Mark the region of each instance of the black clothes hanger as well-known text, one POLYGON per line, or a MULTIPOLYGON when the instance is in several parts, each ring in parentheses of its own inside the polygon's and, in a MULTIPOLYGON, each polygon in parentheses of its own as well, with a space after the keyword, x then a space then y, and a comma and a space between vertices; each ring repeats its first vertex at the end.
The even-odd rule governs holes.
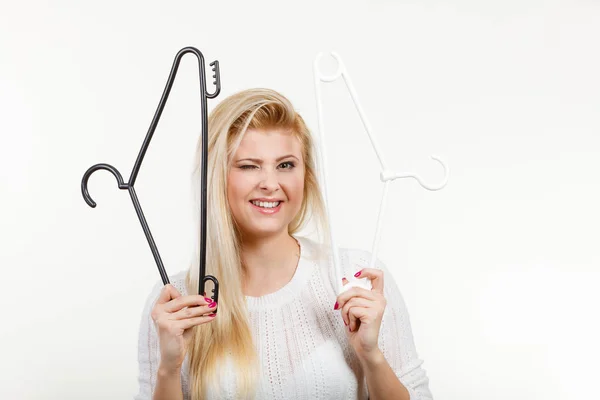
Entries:
POLYGON ((213 294, 211 298, 218 303, 219 283, 213 275, 206 275, 206 237, 207 169, 208 127, 207 99, 214 99, 220 92, 220 81, 219 64, 217 60, 209 64, 212 68, 215 88, 214 93, 207 93, 206 84, 204 58, 201 52, 193 47, 185 47, 177 53, 164 91, 134 166, 128 183, 124 183, 122 176, 117 169, 108 164, 102 163, 94 165, 85 172, 81 184, 82 195, 89 206, 95 208, 96 204, 88 193, 87 184, 90 177, 96 170, 105 169, 112 173, 117 180, 119 189, 127 189, 129 193, 154 257, 164 285, 170 283, 157 248, 143 213, 134 188, 134 184, 145 154, 161 115, 172 87, 181 59, 187 53, 193 53, 198 59, 199 65, 202 129, 201 199, 200 236, 199 284, 199 294, 203 296, 206 281, 211 280, 214 284, 213 294))

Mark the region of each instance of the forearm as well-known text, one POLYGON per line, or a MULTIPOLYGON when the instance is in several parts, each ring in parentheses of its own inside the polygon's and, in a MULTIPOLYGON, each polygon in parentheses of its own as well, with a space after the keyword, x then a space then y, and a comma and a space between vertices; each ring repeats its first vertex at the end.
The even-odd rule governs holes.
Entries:
POLYGON ((183 400, 183 393, 182 391, 180 373, 181 375, 181 369, 168 369, 160 365, 157 374, 157 381, 155 391, 153 396, 153 400, 183 400))
POLYGON ((369 400, 410 400, 410 395, 408 391, 397 377, 382 353, 379 350, 377 353, 367 358, 360 360, 366 377, 369 394, 369 400))

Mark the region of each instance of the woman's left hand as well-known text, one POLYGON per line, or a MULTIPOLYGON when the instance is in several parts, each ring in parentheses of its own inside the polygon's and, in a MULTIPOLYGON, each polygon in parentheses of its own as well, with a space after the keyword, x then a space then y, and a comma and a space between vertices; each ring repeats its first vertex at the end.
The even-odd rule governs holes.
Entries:
MULTIPOLYGON (((340 309, 342 318, 349 329, 349 340, 359 359, 364 360, 375 355, 380 351, 378 347, 378 338, 382 319, 387 302, 383 294, 384 282, 383 271, 377 269, 365 268, 356 273, 354 277, 361 278, 370 278, 372 285, 372 289, 370 290, 358 287, 354 287, 339 295, 334 309, 340 309)), ((345 285, 349 282, 344 278, 342 283, 345 285)))

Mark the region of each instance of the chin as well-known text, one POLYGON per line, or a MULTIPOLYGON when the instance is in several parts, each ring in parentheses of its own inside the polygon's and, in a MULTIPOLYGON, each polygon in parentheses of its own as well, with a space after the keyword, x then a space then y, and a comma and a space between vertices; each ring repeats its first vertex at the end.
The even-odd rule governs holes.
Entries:
POLYGON ((287 225, 283 226, 279 225, 275 226, 264 226, 268 224, 263 224, 260 226, 256 226, 248 227, 244 230, 250 235, 257 237, 265 237, 270 236, 277 235, 284 231, 287 232, 287 225))

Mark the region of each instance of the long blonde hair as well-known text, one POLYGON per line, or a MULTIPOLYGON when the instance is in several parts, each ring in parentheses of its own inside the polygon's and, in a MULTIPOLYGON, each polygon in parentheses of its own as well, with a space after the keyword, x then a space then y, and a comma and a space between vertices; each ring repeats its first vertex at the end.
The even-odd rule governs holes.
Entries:
MULTIPOLYGON (((219 391, 220 375, 228 372, 219 369, 227 357, 231 357, 238 390, 236 398, 251 398, 255 397, 259 370, 258 359, 253 340, 242 282, 244 276, 240 255, 240 237, 229 208, 227 197, 227 177, 231 161, 247 129, 266 129, 275 127, 287 130, 301 142, 305 169, 304 195, 300 210, 289 226, 288 233, 293 234, 304 228, 313 217, 320 240, 328 242, 328 225, 325 206, 319 185, 317 161, 314 143, 310 132, 301 116, 295 111, 289 100, 279 93, 269 89, 259 88, 241 91, 224 99, 210 113, 208 121, 208 143, 206 273, 214 276, 220 281, 218 315, 212 322, 195 327, 188 349, 191 400, 203 400, 209 385, 219 391)), ((198 293, 198 264, 191 266, 186 276, 186 286, 189 294, 198 293)), ((198 142, 193 181, 199 188, 202 144, 201 137, 198 142)))

